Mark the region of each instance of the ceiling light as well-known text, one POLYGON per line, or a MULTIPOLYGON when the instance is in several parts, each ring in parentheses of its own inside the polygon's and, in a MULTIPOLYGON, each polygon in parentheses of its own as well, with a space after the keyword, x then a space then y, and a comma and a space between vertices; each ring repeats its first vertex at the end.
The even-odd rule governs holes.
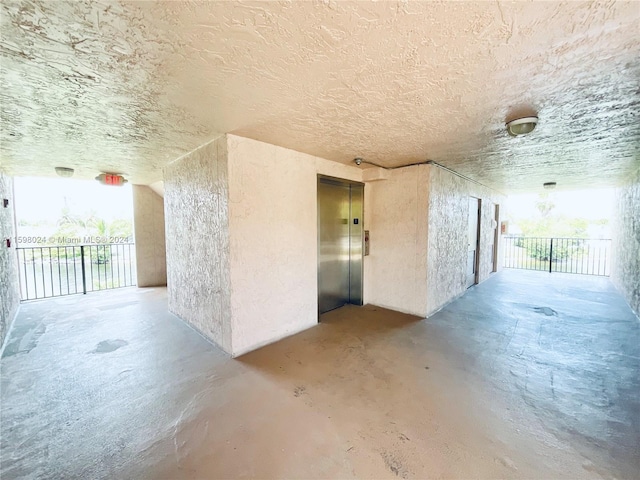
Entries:
POLYGON ((67 178, 72 177, 74 173, 74 169, 65 167, 55 167, 55 170, 57 174, 61 177, 63 177, 67 178))
POLYGON ((525 117, 512 120, 506 123, 507 130, 511 136, 515 136, 524 135, 532 132, 535 128, 538 122, 538 117, 534 116, 525 117))
POLYGON ((543 184, 543 187, 546 189, 553 189, 556 187, 557 183, 555 182, 547 182, 543 184))

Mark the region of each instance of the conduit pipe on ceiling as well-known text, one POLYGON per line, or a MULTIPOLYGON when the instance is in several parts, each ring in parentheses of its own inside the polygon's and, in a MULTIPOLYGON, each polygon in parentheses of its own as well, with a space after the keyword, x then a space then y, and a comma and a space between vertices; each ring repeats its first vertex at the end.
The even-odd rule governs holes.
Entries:
POLYGON ((430 160, 403 165, 391 167, 386 167, 364 159, 360 157, 356 157, 354 161, 356 165, 360 165, 364 163, 386 170, 392 170, 410 167, 420 165, 433 165, 442 169, 463 179, 481 186, 487 188, 494 189, 483 184, 473 179, 461 174, 438 163, 432 160, 430 160))

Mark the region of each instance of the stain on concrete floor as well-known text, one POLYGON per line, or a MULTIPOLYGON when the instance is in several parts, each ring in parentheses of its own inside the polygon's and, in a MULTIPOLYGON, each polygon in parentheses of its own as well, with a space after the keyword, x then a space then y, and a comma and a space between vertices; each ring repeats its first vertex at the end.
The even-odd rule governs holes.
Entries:
POLYGON ((8 357, 19 354, 29 354, 38 344, 39 340, 46 331, 46 325, 37 319, 28 318, 23 322, 17 322, 13 327, 2 355, 4 357, 8 357))
POLYGON ((544 314, 542 315, 549 316, 558 316, 558 313, 554 310, 548 307, 533 307, 533 310, 537 313, 544 314))
POLYGON ((347 307, 325 314, 318 326, 233 361, 166 311, 166 295, 162 289, 115 291, 82 296, 63 304, 24 304, 17 323, 40 317, 47 327, 33 350, 2 358, 0 473, 3 478, 416 478, 638 478, 640 430, 637 413, 640 409, 640 323, 605 279, 507 270, 475 288, 431 318, 425 320, 376 307, 347 307), (116 355, 85 355, 106 339, 126 339, 130 343, 116 355), (96 308, 107 304, 110 294, 114 302, 140 301, 117 314, 96 308), (552 320, 531 308, 533 304, 558 311, 552 320))
POLYGON ((111 340, 106 340, 102 341, 97 344, 95 349, 87 353, 96 354, 109 353, 114 351, 124 346, 128 345, 128 342, 121 339, 115 339, 111 340))
POLYGON ((390 453, 385 451, 381 455, 387 468, 394 474, 399 477, 405 479, 409 478, 409 473, 401 461, 397 457, 390 453))

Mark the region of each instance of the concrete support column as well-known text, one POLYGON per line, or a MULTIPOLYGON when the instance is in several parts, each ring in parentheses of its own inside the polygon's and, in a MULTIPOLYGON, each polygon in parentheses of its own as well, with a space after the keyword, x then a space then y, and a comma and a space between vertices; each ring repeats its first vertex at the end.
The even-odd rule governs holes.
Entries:
POLYGON ((4 340, 18 310, 20 302, 19 277, 16 250, 17 245, 15 227, 15 213, 13 187, 13 179, 0 172, 0 280, 0 346, 4 345, 4 340), (9 246, 7 240, 11 241, 9 246))
POLYGON ((226 135, 180 158, 166 167, 164 171, 164 182, 166 222, 167 281, 169 310, 228 353, 233 354, 231 330, 229 263, 227 152, 226 135))
POLYGON ((317 174, 361 181, 361 170, 265 143, 231 135, 226 135, 201 147, 169 165, 164 171, 167 242, 167 262, 169 309, 232 356, 237 356, 317 324, 317 174))
POLYGON ((492 270, 494 204, 502 204, 504 199, 499 194, 432 165, 419 165, 391 171, 376 171, 365 174, 361 168, 341 164, 262 142, 228 134, 184 156, 164 169, 169 309, 234 357, 315 325, 318 320, 318 260, 317 187, 318 175, 368 182, 365 187, 364 228, 371 231, 372 251, 364 260, 364 302, 423 316, 440 307, 465 291, 466 285, 469 196, 482 199, 479 281, 486 279, 492 270))
POLYGON ((428 179, 429 165, 416 165, 405 168, 375 172, 366 176, 380 181, 376 181, 367 185, 370 193, 365 199, 365 208, 369 213, 365 218, 371 237, 371 253, 366 259, 367 264, 366 297, 368 303, 419 316, 427 316, 427 233, 428 211, 428 179))
MULTIPOLYGON (((505 207, 506 199, 501 193, 463 178, 435 165, 430 165, 428 179, 428 199, 427 288, 427 316, 432 314, 465 292, 467 288, 466 279, 468 264, 469 213, 469 199, 473 197, 481 201, 480 217, 478 226, 480 235, 478 247, 477 280, 479 284, 489 278, 493 270, 493 246, 495 241, 493 224, 496 204, 505 207)), ((498 259, 501 251, 501 238, 498 242, 498 259)))
POLYGON ((136 259, 137 285, 141 287, 162 286, 167 284, 166 261, 165 230, 164 203, 163 198, 146 185, 133 185, 134 223, 134 235, 136 247, 136 259))
POLYGON ((640 168, 626 185, 617 190, 617 200, 612 231, 613 235, 613 244, 612 248, 613 258, 611 273, 611 279, 614 284, 623 295, 636 314, 640 316, 640 168))

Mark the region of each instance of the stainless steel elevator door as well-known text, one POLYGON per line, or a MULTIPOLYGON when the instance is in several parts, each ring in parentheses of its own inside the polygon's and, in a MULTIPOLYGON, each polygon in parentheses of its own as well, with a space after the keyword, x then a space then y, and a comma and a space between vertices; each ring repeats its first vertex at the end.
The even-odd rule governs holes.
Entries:
POLYGON ((362 234, 363 186, 344 183, 330 179, 320 178, 318 182, 318 299, 319 312, 323 313, 349 303, 362 304, 362 263, 363 243, 362 234))

